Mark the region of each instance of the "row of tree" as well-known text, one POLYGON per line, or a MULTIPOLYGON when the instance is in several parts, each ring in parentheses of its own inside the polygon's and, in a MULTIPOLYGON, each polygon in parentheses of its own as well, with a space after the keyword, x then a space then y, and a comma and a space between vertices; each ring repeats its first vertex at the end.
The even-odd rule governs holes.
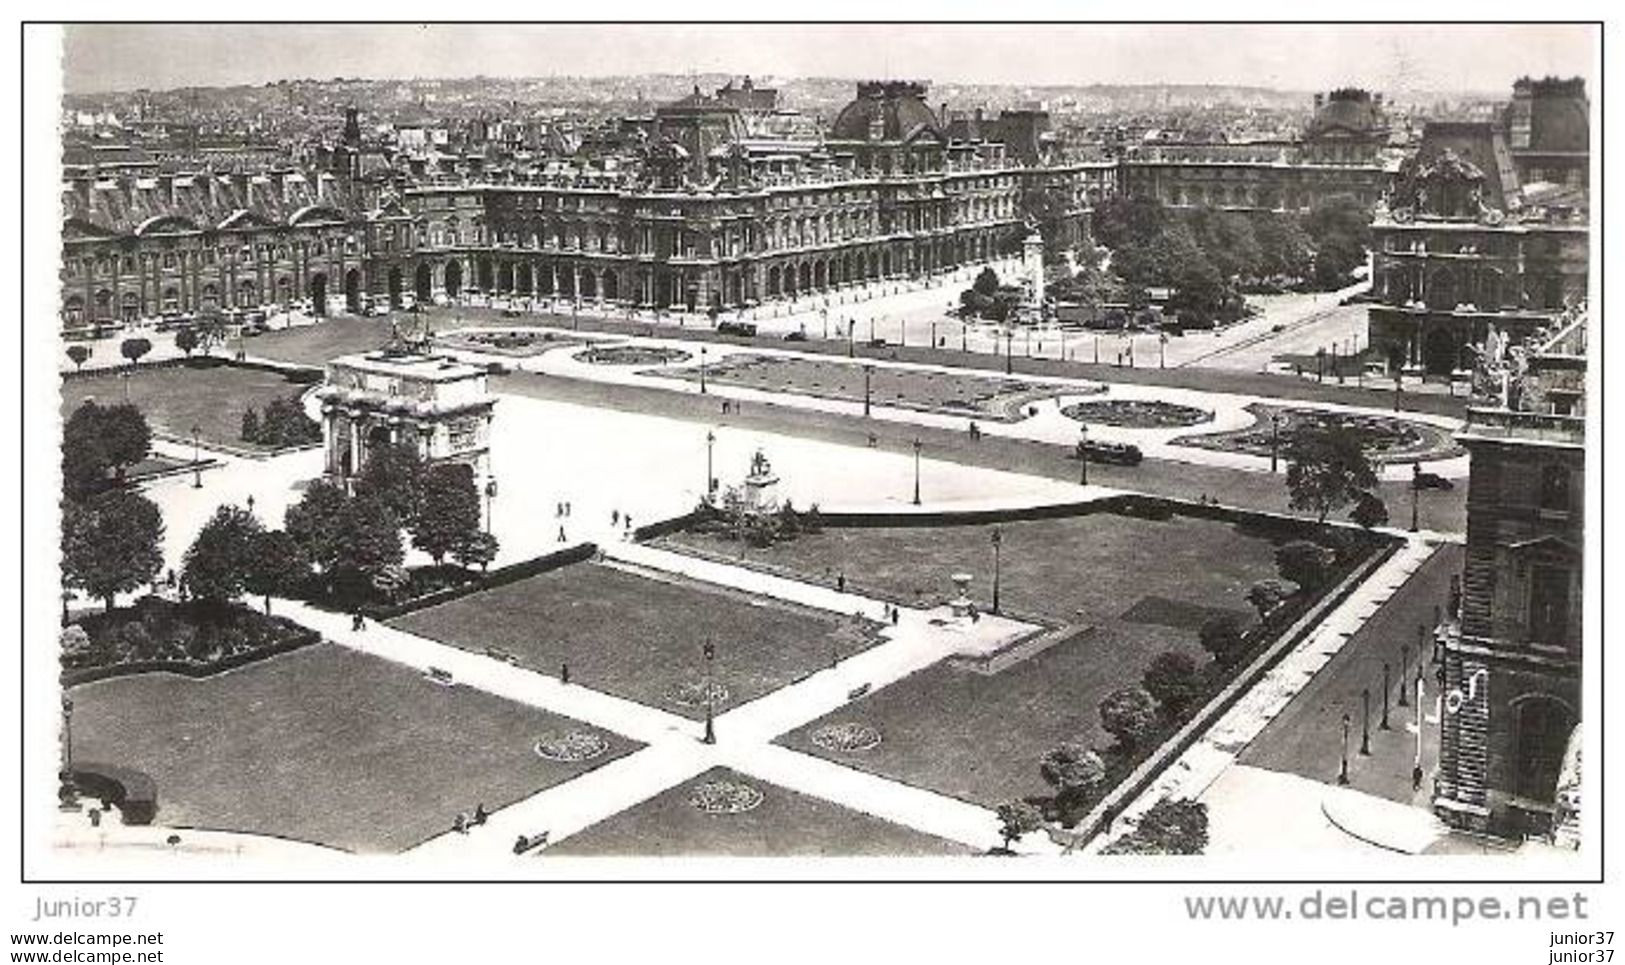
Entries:
POLYGON ((1093 216, 1094 237, 1110 253, 1084 252, 1075 271, 1064 271, 1049 284, 1055 298, 1096 306, 1109 302, 1123 302, 1136 309, 1148 304, 1150 287, 1170 289, 1169 306, 1187 326, 1234 320, 1244 312, 1242 292, 1303 284, 1329 290, 1345 286, 1364 260, 1369 238, 1370 213, 1351 196, 1335 196, 1320 203, 1306 215, 1280 212, 1242 213, 1201 207, 1179 212, 1151 198, 1115 196, 1099 204, 1093 216))
POLYGON ((310 484, 301 500, 288 508, 284 521, 286 531, 322 579, 327 591, 350 596, 363 595, 370 589, 389 597, 405 583, 403 531, 415 547, 430 556, 438 567, 449 557, 465 567, 487 567, 499 549, 497 538, 482 529, 480 499, 471 466, 458 463, 426 464, 409 445, 387 445, 376 448, 355 483, 353 496, 338 484, 322 479, 310 484))

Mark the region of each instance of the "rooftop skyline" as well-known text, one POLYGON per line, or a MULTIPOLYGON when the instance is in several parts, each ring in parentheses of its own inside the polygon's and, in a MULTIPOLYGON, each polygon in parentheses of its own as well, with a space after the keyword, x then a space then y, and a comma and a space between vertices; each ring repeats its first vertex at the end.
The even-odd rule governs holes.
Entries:
POLYGON ((1521 75, 1592 76, 1597 37, 1594 27, 1567 25, 1242 25, 820 24, 534 25, 219 25, 76 25, 64 27, 63 81, 67 94, 201 86, 257 85, 281 79, 356 77, 376 79, 627 75, 698 72, 788 77, 919 77, 941 82, 1040 86, 1104 84, 1211 84, 1315 91, 1353 84, 1386 91, 1501 91, 1521 75))

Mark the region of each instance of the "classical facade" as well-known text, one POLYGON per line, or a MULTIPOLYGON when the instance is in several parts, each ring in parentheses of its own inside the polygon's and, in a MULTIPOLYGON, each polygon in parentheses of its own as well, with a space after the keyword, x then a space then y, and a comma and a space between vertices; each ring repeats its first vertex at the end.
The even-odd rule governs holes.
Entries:
POLYGON ((669 104, 638 130, 632 155, 488 171, 475 178, 415 178, 362 188, 353 178, 354 116, 333 170, 224 177, 211 174, 78 181, 70 185, 65 233, 63 321, 66 327, 186 315, 214 308, 306 304, 313 313, 466 298, 702 312, 744 308, 882 279, 916 278, 1019 251, 1029 208, 1040 208, 1047 236, 1066 246, 1086 235, 1089 208, 1115 188, 1115 166, 1107 160, 1061 160, 1052 149, 1039 156, 1034 124, 1012 121, 994 133, 1023 141, 1024 164, 999 139, 954 140, 926 102, 924 83, 866 82, 823 136, 776 106, 776 93, 744 84, 669 104))
POLYGON ((1304 212, 1332 196, 1349 195, 1365 205, 1374 205, 1388 190, 1394 171, 1383 155, 1389 137, 1380 94, 1349 88, 1315 96, 1315 112, 1299 139, 1273 141, 1145 144, 1127 149, 1122 157, 1122 189, 1131 196, 1154 198, 1174 208, 1203 206, 1245 212, 1304 212))
POLYGON ((255 174, 158 174, 109 178, 80 174, 65 187, 60 316, 68 329, 211 312, 304 304, 313 314, 359 309, 366 286, 367 236, 355 194, 333 175, 284 171, 255 174))
POLYGON ((1390 371, 1435 375, 1463 374, 1474 365, 1474 353, 1493 329, 1519 340, 1549 326, 1558 315, 1586 298, 1589 263, 1587 202, 1584 189, 1546 182, 1524 185, 1503 131, 1494 123, 1441 122, 1427 125, 1418 152, 1403 164, 1390 199, 1378 209, 1373 225, 1373 302, 1369 314, 1371 346, 1387 361, 1390 371))
POLYGON ((375 352, 338 358, 328 365, 326 383, 316 392, 322 406, 327 473, 345 482, 363 470, 372 452, 380 445, 411 445, 425 462, 460 462, 470 464, 478 480, 488 471, 490 427, 495 399, 488 392, 485 369, 397 345, 375 352))
POLYGON ((1525 350, 1496 337, 1480 371, 1497 395, 1493 404, 1469 409, 1468 426, 1459 437, 1471 455, 1466 554, 1459 601, 1437 634, 1440 677, 1445 695, 1441 717, 1440 766, 1435 785, 1435 809, 1448 823, 1473 830, 1573 838, 1583 638, 1586 317, 1577 312, 1525 350))

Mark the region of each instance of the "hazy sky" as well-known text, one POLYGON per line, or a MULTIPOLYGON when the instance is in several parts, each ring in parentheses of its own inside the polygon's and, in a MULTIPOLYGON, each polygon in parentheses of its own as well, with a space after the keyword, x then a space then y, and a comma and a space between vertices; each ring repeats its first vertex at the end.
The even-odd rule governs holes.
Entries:
POLYGON ((765 76, 904 77, 946 81, 1033 84, 1082 83, 1234 83, 1310 91, 1352 84, 1383 90, 1506 90, 1519 75, 1592 75, 1595 28, 1585 26, 1411 25, 1254 26, 1250 25, 885 25, 583 25, 175 26, 72 26, 65 29, 64 83, 69 92, 259 83, 284 78, 351 76, 378 78, 724 72, 765 76))

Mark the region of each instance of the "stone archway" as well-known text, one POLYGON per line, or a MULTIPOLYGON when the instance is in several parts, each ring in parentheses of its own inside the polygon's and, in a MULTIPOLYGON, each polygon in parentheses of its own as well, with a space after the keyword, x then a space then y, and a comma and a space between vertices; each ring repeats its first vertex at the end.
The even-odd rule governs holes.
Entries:
POLYGON ((417 266, 415 277, 415 294, 418 302, 430 302, 433 297, 433 288, 434 272, 432 266, 426 262, 417 266))
POLYGON ((462 269, 460 263, 454 260, 447 263, 444 272, 444 289, 447 295, 453 298, 457 298, 463 289, 462 269))
POLYGON ((1515 713, 1513 767, 1514 786, 1518 795, 1535 801, 1548 802, 1553 801, 1569 737, 1577 721, 1573 712, 1564 702, 1553 696, 1541 694, 1520 698, 1512 704, 1515 713))
POLYGON ((345 310, 351 314, 358 313, 361 309, 361 274, 359 270, 353 268, 346 271, 344 278, 344 288, 345 310))
POLYGON ((1458 363, 1459 341, 1449 325, 1437 324, 1428 328, 1422 346, 1422 363, 1428 375, 1449 375, 1455 368, 1458 363))
POLYGON ((311 302, 311 312, 316 317, 327 317, 327 277, 325 273, 316 273, 310 279, 308 291, 311 302))
POLYGON ((397 267, 390 267, 387 278, 388 307, 393 310, 399 307, 401 302, 403 281, 401 269, 397 267))
POLYGON ((619 299, 619 281, 616 272, 612 270, 605 270, 602 279, 602 298, 607 301, 614 301, 619 299))

